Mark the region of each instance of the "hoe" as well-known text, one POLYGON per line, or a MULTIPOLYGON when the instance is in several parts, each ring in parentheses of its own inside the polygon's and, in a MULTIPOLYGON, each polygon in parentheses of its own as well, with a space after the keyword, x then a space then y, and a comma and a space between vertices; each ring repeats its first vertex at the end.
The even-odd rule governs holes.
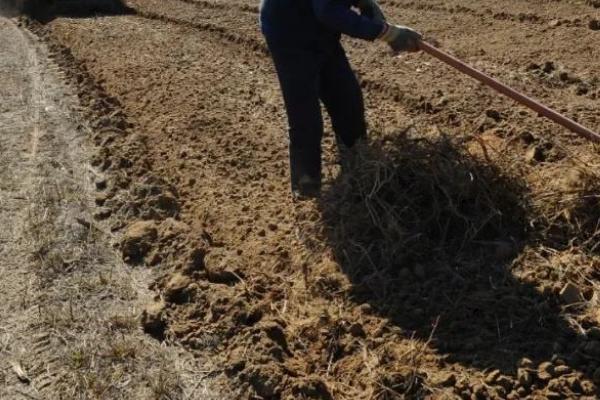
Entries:
POLYGON ((596 143, 600 143, 600 135, 552 109, 498 81, 482 72, 475 69, 458 59, 442 51, 430 44, 424 41, 420 41, 419 44, 420 49, 434 57, 501 93, 536 112, 540 115, 545 117, 559 124, 575 133, 596 143))

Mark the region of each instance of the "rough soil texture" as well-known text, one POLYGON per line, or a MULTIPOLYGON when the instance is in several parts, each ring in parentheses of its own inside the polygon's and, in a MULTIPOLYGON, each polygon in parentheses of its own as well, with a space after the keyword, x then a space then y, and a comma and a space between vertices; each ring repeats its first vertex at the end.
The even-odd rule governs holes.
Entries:
POLYGON ((146 284, 154 278, 148 271, 134 270, 122 263, 120 254, 110 244, 118 239, 94 219, 98 207, 93 202, 95 190, 93 183, 98 172, 90 166, 91 144, 89 138, 93 131, 81 113, 79 101, 71 89, 65 87, 64 75, 56 64, 48 59, 48 50, 35 36, 12 21, 0 17, 0 222, 0 399, 166 399, 213 398, 218 393, 205 375, 211 368, 208 363, 197 360, 180 348, 163 346, 143 333, 139 325, 140 309, 153 297, 146 284))
MULTIPOLYGON (((43 25, 30 21, 30 27, 46 42, 95 121, 94 140, 99 149, 93 163, 107 176, 96 181, 98 218, 123 238, 119 247, 127 263, 160 272, 152 287, 160 297, 144 311, 142 324, 147 333, 160 340, 175 339, 200 357, 210 357, 218 366, 214 373, 241 391, 230 398, 266 399, 527 398, 596 398, 600 381, 600 321, 598 281, 600 273, 600 148, 531 113, 425 55, 388 56, 384 45, 348 40, 344 41, 365 91, 371 138, 352 174, 341 174, 330 134, 326 140, 327 185, 321 201, 295 204, 289 198, 284 112, 274 72, 258 28, 257 2, 246 0, 130 0, 121 15, 75 18, 57 13, 43 25)), ((600 126, 599 8, 595 1, 424 1, 382 0, 388 19, 413 26, 459 57, 597 130, 600 126)))

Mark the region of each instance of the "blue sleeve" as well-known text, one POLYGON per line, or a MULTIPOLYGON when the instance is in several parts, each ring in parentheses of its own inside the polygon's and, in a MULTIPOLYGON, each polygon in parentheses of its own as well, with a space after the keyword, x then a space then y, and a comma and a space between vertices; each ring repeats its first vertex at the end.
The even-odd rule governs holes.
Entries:
POLYGON ((360 15, 354 11, 347 7, 348 3, 341 0, 312 0, 312 4, 315 15, 320 22, 331 29, 356 38, 368 40, 374 40, 379 36, 383 29, 383 23, 374 21, 366 17, 360 15))

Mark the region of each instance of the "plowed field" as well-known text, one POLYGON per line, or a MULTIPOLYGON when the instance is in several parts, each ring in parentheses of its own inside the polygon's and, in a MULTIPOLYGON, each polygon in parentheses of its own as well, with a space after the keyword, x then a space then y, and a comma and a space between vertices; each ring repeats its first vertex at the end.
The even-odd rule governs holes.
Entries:
MULTIPOLYGON (((93 165, 109 177, 97 182, 98 220, 104 220, 123 238, 120 247, 127 262, 163 272, 153 286, 157 298, 141 319, 146 331, 158 339, 175 339, 200 356, 214 359, 219 368, 211 373, 231 386, 234 399, 551 398, 597 398, 600 381, 600 148, 540 117, 426 55, 390 56, 385 45, 343 39, 364 91, 370 129, 370 144, 361 150, 361 161, 352 173, 341 174, 330 128, 326 140, 326 186, 321 200, 294 204, 289 196, 285 116, 275 72, 259 30, 256 0, 130 0, 122 15, 86 17, 59 15, 43 22, 25 22, 53 49, 54 57, 78 92, 90 121, 98 151, 93 165)), ((421 1, 382 0, 388 19, 416 28, 451 53, 593 129, 600 129, 600 3, 590 0, 433 0, 421 1)))

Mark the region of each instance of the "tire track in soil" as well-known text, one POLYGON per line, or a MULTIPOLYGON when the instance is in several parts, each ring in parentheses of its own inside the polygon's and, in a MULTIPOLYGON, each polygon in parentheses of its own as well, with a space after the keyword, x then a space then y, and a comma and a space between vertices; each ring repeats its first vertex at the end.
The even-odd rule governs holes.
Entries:
POLYGON ((83 133, 90 133, 85 121, 76 111, 78 103, 62 81, 63 76, 58 65, 49 60, 46 49, 31 33, 0 17, 1 52, 0 63, 3 79, 0 89, 3 101, 0 111, 0 189, 0 223, 7 227, 0 235, 0 268, 2 272, 0 295, 3 319, 0 330, 0 353, 3 359, 0 369, 0 399, 67 399, 101 395, 113 399, 147 399, 164 395, 173 399, 214 398, 214 391, 208 388, 204 372, 200 373, 199 363, 180 351, 162 348, 136 329, 136 310, 151 299, 145 286, 149 276, 123 268, 110 246, 109 239, 94 221, 90 197, 89 168, 86 164, 88 145, 83 133), (131 351, 136 364, 129 359, 131 351))
POLYGON ((3 72, 8 75, 18 70, 27 86, 7 87, 11 91, 3 98, 8 109, 15 106, 15 100, 22 97, 24 112, 10 115, 9 120, 3 123, 3 158, 2 173, 13 179, 1 178, 5 182, 18 182, 19 186, 4 188, 0 218, 3 226, 12 227, 8 232, 0 261, 3 279, 0 291, 3 306, 2 343, 1 349, 4 362, 2 368, 4 384, 1 393, 3 398, 15 398, 19 395, 36 398, 45 387, 39 383, 45 378, 43 365, 54 370, 55 360, 49 357, 51 346, 50 342, 41 344, 36 340, 31 340, 30 335, 36 332, 34 325, 38 318, 35 299, 38 280, 30 274, 27 263, 31 250, 27 243, 27 201, 34 201, 31 190, 35 183, 36 167, 40 160, 38 156, 38 146, 41 134, 41 109, 50 103, 44 90, 37 46, 9 20, 0 17, 0 28, 5 41, 13 45, 2 48, 3 72))
POLYGON ((39 141, 41 134, 40 130, 41 124, 41 112, 40 107, 47 102, 45 99, 46 95, 45 90, 42 85, 40 77, 41 73, 37 54, 34 46, 27 46, 29 63, 31 66, 32 90, 35 97, 32 101, 33 115, 34 124, 31 141, 31 156, 34 160, 36 158, 39 141))

